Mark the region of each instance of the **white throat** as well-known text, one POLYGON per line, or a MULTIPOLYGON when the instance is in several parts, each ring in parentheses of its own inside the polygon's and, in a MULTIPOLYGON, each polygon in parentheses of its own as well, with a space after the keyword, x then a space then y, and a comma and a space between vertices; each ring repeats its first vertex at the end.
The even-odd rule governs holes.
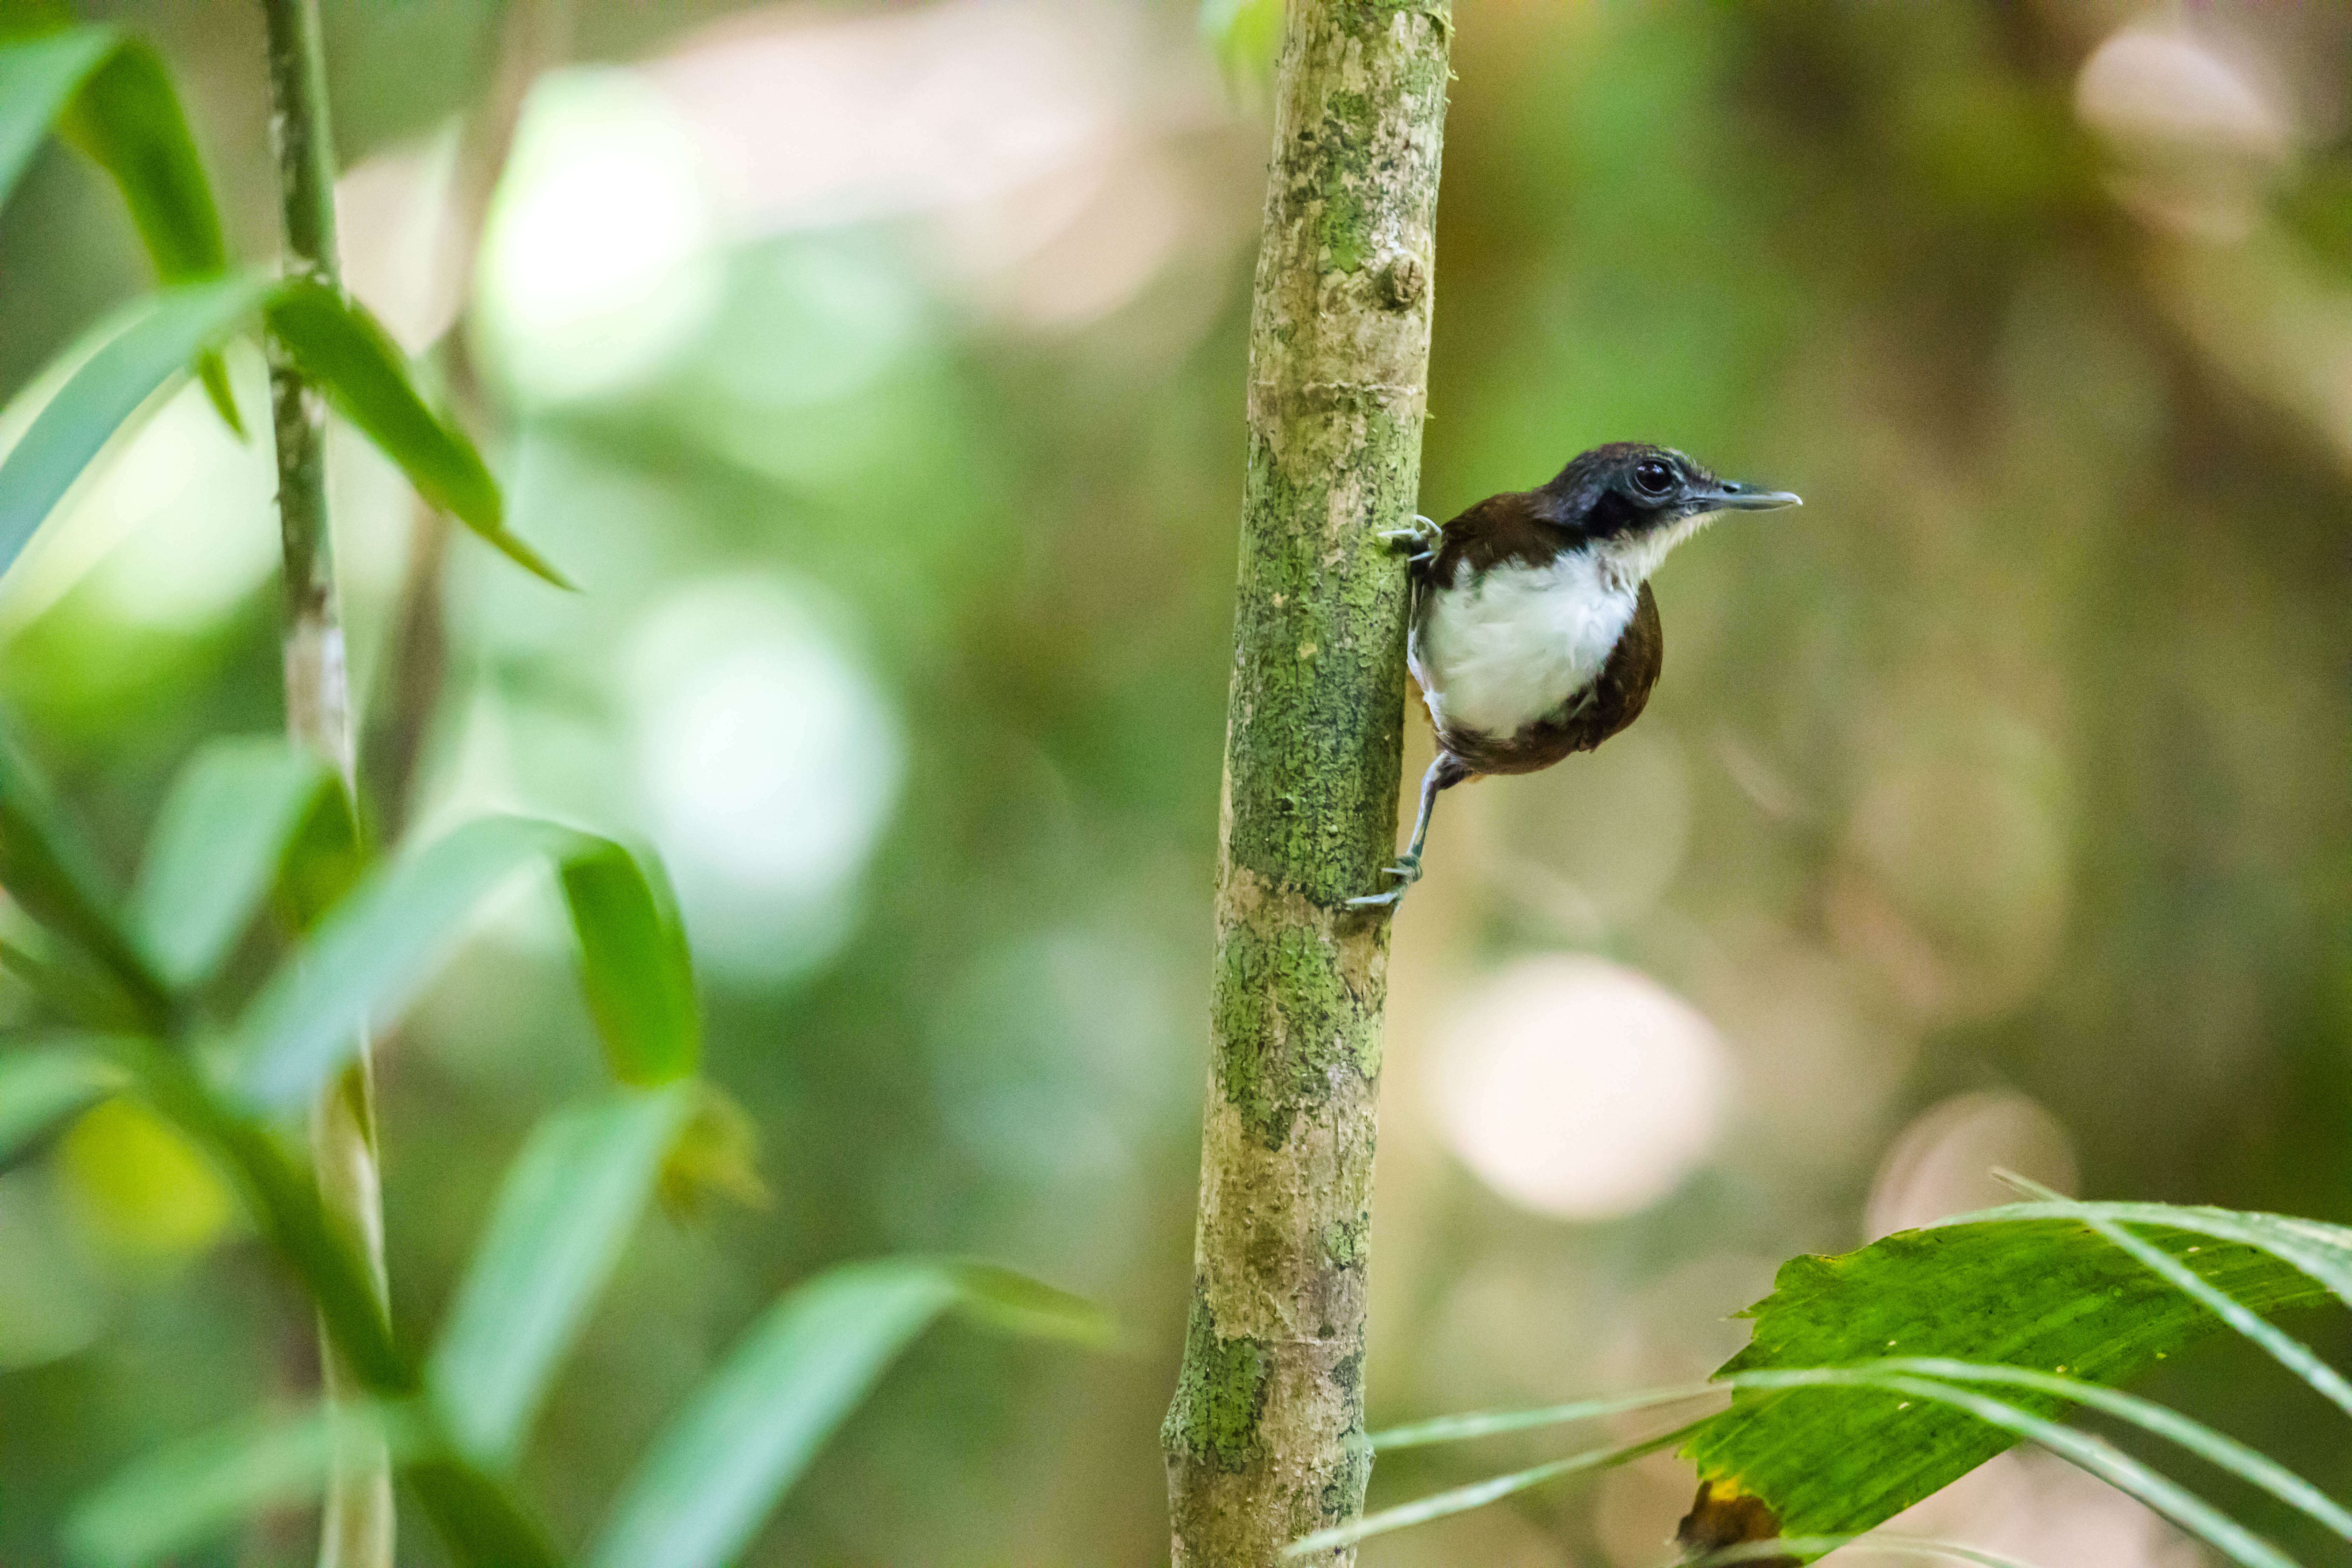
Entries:
POLYGON ((1640 587, 1674 548, 1712 521, 1713 514, 1700 514, 1634 539, 1586 545, 1538 567, 1507 562, 1474 577, 1457 567, 1456 581, 1430 592, 1413 626, 1410 650, 1412 667, 1439 729, 1507 737, 1559 710, 1594 681, 1635 615, 1640 587))

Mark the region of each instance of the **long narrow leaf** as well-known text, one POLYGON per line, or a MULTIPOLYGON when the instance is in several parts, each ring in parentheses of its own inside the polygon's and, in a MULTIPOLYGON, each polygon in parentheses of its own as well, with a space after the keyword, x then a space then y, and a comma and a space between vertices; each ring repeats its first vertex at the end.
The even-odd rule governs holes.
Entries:
POLYGON ((96 960, 152 1026, 159 1026, 170 1008, 165 990, 114 913, 113 901, 92 856, 46 786, 6 742, 0 737, 0 886, 34 919, 96 960))
MULTIPOLYGON (((1760 1392, 1846 1388, 1897 1394, 1959 1410, 2016 1436, 2029 1438, 2137 1497, 2249 1568, 2293 1568, 2286 1558, 2200 1500, 2109 1445, 2011 1404, 1973 1393, 1961 1384, 1990 1384, 2021 1388, 2097 1408, 2186 1448, 2352 1540, 2352 1513, 2257 1451, 2158 1405, 2110 1388, 2028 1369, 1939 1358, 1890 1358, 1851 1367, 1795 1369, 1722 1374, 1717 1389, 1760 1392)), ((1688 1401, 1695 1384, 1612 1399, 1421 1423, 1378 1440, 1389 1446, 1462 1440, 1688 1401)), ((1342 1545, 1373 1533, 1467 1510, 1575 1468, 1609 1461, 1612 1450, 1600 1450, 1429 1498, 1316 1536, 1289 1549, 1293 1554, 1342 1545)), ((1792 1536, 1782 1543, 1782 1553, 1806 1552, 1792 1536)), ((1856 1538, 1851 1533, 1822 1538, 1838 1545, 1856 1538)), ((1902 1428, 1892 1422, 1885 1426, 1889 1442, 1902 1428)), ((1849 1433, 1849 1440, 1874 1437, 1872 1433, 1849 1433)), ((1685 1435, 1706 1424, 1703 1420, 1681 1430, 1685 1435)))
POLYGON ((229 1091, 250 1110, 272 1111, 307 1102, 347 1059, 362 1024, 395 1016, 457 942, 466 914, 525 865, 546 859, 562 873, 582 863, 595 864, 594 898, 571 904, 592 999, 626 984, 657 984, 667 1004, 594 1008, 615 1078, 642 1085, 674 1080, 693 1069, 696 1031, 684 945, 664 919, 646 877, 613 841, 549 822, 511 816, 479 819, 371 876, 320 921, 312 941, 273 977, 240 1023, 227 1059, 229 1091))
POLYGON ((89 78, 119 45, 121 37, 111 28, 88 26, 0 45, 0 205, 5 203, 43 138, 89 78))
POLYGON ((2352 1415, 2352 1384, 2319 1358, 2315 1352, 2209 1283, 2170 1256, 2089 1205, 2075 1204, 2062 1194, 2014 1173, 1997 1170, 1996 1176, 2042 1201, 2073 1209, 2091 1229, 2211 1311, 2240 1334, 2255 1343, 2342 1411, 2352 1415))
MULTIPOLYGON (((2310 1517, 2347 1541, 2352 1541, 2352 1512, 2260 1452, 2165 1406, 2106 1386, 2026 1368, 1940 1357, 1880 1358, 1818 1376, 1811 1368, 1783 1374, 1758 1373, 1727 1376, 1713 1382, 1527 1410, 1443 1417, 1371 1436, 1377 1451, 1475 1439, 1658 1407, 1712 1393, 1792 1386, 1877 1386, 1867 1379, 1915 1373, 1948 1382, 1996 1384, 2026 1389, 2101 1410, 2192 1452, 2310 1517), (1845 1373, 1864 1374, 1860 1384, 1845 1373)), ((1901 1423, 1885 1423, 1890 1438, 1901 1433, 1901 1423)))
POLYGON ((435 414, 418 393, 404 356, 387 332, 362 306, 324 284, 307 279, 289 279, 269 300, 268 329, 344 416, 401 468, 422 498, 450 513, 523 568, 560 587, 573 587, 564 575, 506 527, 499 489, 474 446, 457 427, 435 414))
POLYGON ((63 1115, 121 1088, 127 1077, 119 1067, 99 1052, 70 1045, 51 1045, 0 1053, 0 1162, 5 1162, 22 1146, 63 1115))
MULTIPOLYGON (((268 1130, 235 1112, 184 1058, 151 1041, 123 1041, 120 1058, 157 1108, 205 1143, 235 1175, 259 1228, 278 1255, 297 1272, 318 1310, 338 1352, 362 1388, 381 1404, 399 1405, 429 1429, 429 1409, 415 1403, 422 1383, 397 1344, 354 1243, 327 1213, 310 1173, 298 1169, 268 1130)), ((406 1479, 461 1568, 557 1568, 562 1560, 540 1524, 500 1481, 456 1456, 438 1438, 408 1469, 406 1479)))
POLYGON ((258 1511, 309 1502, 320 1496, 341 1456, 365 1447, 365 1437, 383 1441, 401 1456, 418 1447, 416 1425, 396 1410, 363 1405, 319 1406, 294 1415, 253 1417, 196 1436, 138 1460, 83 1499, 66 1523, 64 1534, 71 1558, 92 1568, 140 1568, 198 1545, 258 1511))
POLYGON ((362 1026, 395 1016, 459 938, 466 918, 485 897, 525 866, 562 847, 572 835, 555 825, 520 817, 496 816, 475 821, 368 878, 322 920, 311 942, 290 958, 251 1005, 231 1047, 226 1081, 231 1096, 251 1110, 267 1112, 308 1103, 349 1058, 362 1026))
POLYGON ((208 980, 247 926, 270 889, 289 873, 289 857, 307 837, 328 866, 291 868, 298 880, 341 890, 357 867, 356 832, 339 783, 321 760, 273 737, 217 741, 203 750, 183 769, 156 821, 127 910, 133 929, 167 984, 184 989, 208 980))
POLYGON ((186 119, 163 63, 151 47, 134 39, 122 39, 89 77, 57 122, 60 136, 91 158, 115 180, 162 282, 170 285, 212 279, 227 269, 222 226, 213 194, 186 119))
POLYGON ((1475 1510, 1507 1497, 1571 1474, 1623 1464, 1674 1445, 1693 1429, 1686 1426, 1663 1434, 1581 1453, 1450 1489, 1305 1536, 1283 1548, 1282 1557, 1295 1560, 1351 1546, 1363 1540, 1475 1510))
POLYGON ((2102 1440, 2030 1413, 2008 1403, 1928 1380, 1894 1376, 1872 1379, 1865 1385, 1947 1404, 2021 1437, 2028 1438, 2137 1499, 2245 1568, 2299 1568, 2293 1560, 2197 1496, 2102 1440))
POLYGON ((201 351, 216 344, 257 308, 269 288, 262 279, 241 277, 166 290, 138 320, 96 352, 75 371, 0 462, 0 573, 5 573, 94 458, 157 391, 176 379, 201 351))
POLYGON ((1915 1373, 1945 1382, 1990 1384, 2027 1389, 2098 1409, 2193 1453, 2311 1518, 2347 1542, 2352 1542, 2352 1513, 2315 1487, 2260 1452, 2185 1415, 2147 1399, 2100 1385, 2027 1369, 1938 1358, 1896 1358, 1868 1364, 1865 1370, 1881 1374, 1915 1373))
MULTIPOLYGON (((88 155, 113 178, 162 282, 168 287, 218 278, 229 269, 217 205, 184 111, 161 58, 142 42, 125 38, 89 77, 57 122, 59 135, 88 155)), ((207 349, 197 357, 196 369, 210 401, 233 432, 244 434, 224 360, 216 350, 207 349)))
POLYGON ((1512 1412, 1476 1413, 1434 1418, 1370 1435, 1367 1440, 1377 1452, 1475 1439, 1658 1407, 1663 1405, 1728 1393, 1727 1385, 1719 1382, 1693 1384, 1512 1412))
POLYGON ((650 1087, 689 1076, 698 1068, 700 1051, 700 1021, 688 945, 658 865, 649 858, 642 864, 618 843, 582 837, 561 865, 561 883, 581 946, 583 989, 606 1045, 615 1076, 626 1082, 650 1087))
POLYGON ((1104 1320, 1083 1303, 1025 1280, 1011 1294, 1003 1272, 937 1260, 895 1259, 837 1268, 786 1293, 664 1431, 626 1488, 589 1558, 592 1568, 713 1568, 730 1560, 901 1350, 941 1313, 962 1302, 995 1320, 1011 1311, 1033 1331, 1097 1341, 1108 1331, 1104 1320))
POLYGON ((478 1461, 503 1468, 512 1464, 546 1384, 609 1277, 658 1178, 664 1155, 693 1110, 692 1085, 675 1084, 651 1091, 624 1090, 557 1112, 542 1121, 511 1167, 428 1368, 428 1384, 454 1439, 478 1461))
MULTIPOLYGON (((167 286, 215 278, 227 270, 219 212, 185 117, 163 63, 152 48, 104 26, 75 26, 34 17, 0 44, 0 205, 5 200, 45 132, 52 129, 102 167, 115 181, 162 282, 167 286)), ((224 362, 216 352, 206 350, 196 364, 209 397, 232 429, 243 434, 224 362)))

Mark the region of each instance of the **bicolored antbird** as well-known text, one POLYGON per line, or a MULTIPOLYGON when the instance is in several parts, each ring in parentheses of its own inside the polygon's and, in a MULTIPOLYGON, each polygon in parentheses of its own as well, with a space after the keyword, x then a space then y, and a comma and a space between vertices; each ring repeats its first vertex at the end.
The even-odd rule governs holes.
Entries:
POLYGON ((1385 873, 1395 885, 1349 901, 1357 906, 1393 905, 1422 874, 1422 855, 1436 795, 1452 785, 1482 774, 1530 773, 1598 746, 1640 716, 1663 665, 1663 631, 1648 579, 1671 551, 1723 511, 1770 510, 1801 504, 1797 495, 1721 479, 1680 452, 1648 445, 1617 443, 1585 451, 1539 489, 1492 496, 1440 527, 1423 518, 1382 537, 1409 549, 1414 587, 1408 657, 1431 717, 1439 753, 1423 779, 1411 847, 1385 873))

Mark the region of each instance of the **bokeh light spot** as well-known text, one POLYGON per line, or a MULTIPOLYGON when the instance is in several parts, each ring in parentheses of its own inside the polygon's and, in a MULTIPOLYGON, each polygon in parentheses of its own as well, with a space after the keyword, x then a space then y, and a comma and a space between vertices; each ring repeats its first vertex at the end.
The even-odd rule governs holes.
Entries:
POLYGON ((533 93, 486 235, 479 285, 486 335, 509 381, 526 396, 552 402, 611 394, 643 380, 693 338, 718 305, 724 268, 714 250, 718 226, 697 146, 662 98, 627 71, 572 70, 549 77, 533 93))
POLYGON ((1666 1196, 1708 1153, 1720 1124, 1731 1071, 1714 1026, 1687 1004, 1640 973, 1589 956, 1554 956, 1521 962, 1461 1007, 1434 1059, 1433 1085, 1444 1134, 1454 1153, 1491 1188, 1522 1206, 1563 1218, 1596 1219, 1635 1212, 1666 1196))
POLYGON ((763 969, 793 969, 828 950, 845 928, 848 893, 895 805, 903 768, 903 742, 888 698, 830 630, 808 594, 776 579, 745 576, 689 586, 661 602, 641 622, 629 648, 638 778, 698 941, 716 962, 763 969))

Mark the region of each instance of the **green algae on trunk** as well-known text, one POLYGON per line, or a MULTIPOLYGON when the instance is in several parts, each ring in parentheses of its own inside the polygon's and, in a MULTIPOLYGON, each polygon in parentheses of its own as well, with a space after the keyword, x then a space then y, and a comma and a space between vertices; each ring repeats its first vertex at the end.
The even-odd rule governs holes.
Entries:
POLYGON ((1252 326, 1247 469, 1224 785, 1213 1032, 1195 1264, 1183 1369, 1161 1436, 1169 1468, 1175 1568, 1272 1564, 1286 1543, 1359 1514, 1371 1460, 1363 1433, 1365 1273, 1388 935, 1386 916, 1347 910, 1345 900, 1375 889, 1393 855, 1403 721, 1406 579, 1402 561, 1377 536, 1409 521, 1417 491, 1450 18, 1446 5, 1376 0, 1293 0, 1277 71, 1275 136, 1252 326))

